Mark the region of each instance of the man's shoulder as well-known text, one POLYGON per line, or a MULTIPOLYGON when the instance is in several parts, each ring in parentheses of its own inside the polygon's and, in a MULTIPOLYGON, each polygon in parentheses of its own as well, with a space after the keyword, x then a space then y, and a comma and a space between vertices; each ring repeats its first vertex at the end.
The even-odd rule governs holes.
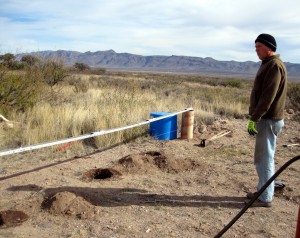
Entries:
POLYGON ((273 60, 274 62, 280 64, 284 64, 284 63, 281 58, 279 54, 275 54, 277 55, 274 55, 273 60))
POLYGON ((284 67, 285 69, 285 64, 280 57, 280 55, 278 54, 276 55, 275 55, 269 58, 268 62, 266 63, 269 65, 277 66, 280 67, 284 67))

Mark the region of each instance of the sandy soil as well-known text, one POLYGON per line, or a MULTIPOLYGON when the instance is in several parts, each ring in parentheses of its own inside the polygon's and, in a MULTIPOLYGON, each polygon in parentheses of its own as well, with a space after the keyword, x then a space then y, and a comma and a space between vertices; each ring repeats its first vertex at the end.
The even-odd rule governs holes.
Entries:
MULTIPOLYGON (((0 176, 1 191, 0 196, 0 237, 10 238, 15 237, 90 237, 115 237, 214 237, 243 208, 246 192, 255 191, 257 179, 252 157, 254 145, 254 138, 249 136, 246 131, 247 120, 219 120, 206 128, 196 126, 193 140, 176 139, 169 141, 159 141, 147 136, 126 144, 100 150, 84 156, 56 159, 40 156, 38 151, 10 157, 1 157, 0 176), (209 143, 204 147, 199 146, 201 139, 207 138, 229 129, 230 133, 209 143)), ((300 161, 296 161, 278 177, 286 184, 285 188, 277 191, 271 208, 249 208, 244 214, 222 237, 294 237, 295 235, 300 198, 299 184, 300 161)), ((290 159, 300 154, 300 147, 284 147, 285 144, 299 143, 300 127, 298 122, 293 119, 293 115, 287 115, 286 126, 279 137, 276 157, 277 169, 290 159)))

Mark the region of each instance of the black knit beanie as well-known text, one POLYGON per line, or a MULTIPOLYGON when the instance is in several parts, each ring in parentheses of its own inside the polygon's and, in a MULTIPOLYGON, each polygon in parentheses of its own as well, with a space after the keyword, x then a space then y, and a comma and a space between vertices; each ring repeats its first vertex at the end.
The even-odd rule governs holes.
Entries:
POLYGON ((255 41, 256 42, 254 43, 259 42, 265 45, 270 48, 274 52, 276 51, 277 45, 275 39, 272 35, 266 34, 260 34, 255 41))

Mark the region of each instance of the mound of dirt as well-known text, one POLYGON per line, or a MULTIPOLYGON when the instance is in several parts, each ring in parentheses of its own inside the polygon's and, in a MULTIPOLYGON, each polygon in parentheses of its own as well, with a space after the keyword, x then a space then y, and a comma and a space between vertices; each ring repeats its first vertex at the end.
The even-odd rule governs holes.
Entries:
POLYGON ((125 173, 145 173, 150 172, 154 170, 157 170, 169 173, 178 173, 182 171, 193 170, 201 165, 194 160, 190 159, 182 159, 170 158, 162 153, 158 151, 150 151, 137 154, 128 155, 118 160, 115 167, 116 169, 125 173))
POLYGON ((57 215, 66 215, 76 217, 82 219, 92 218, 95 213, 95 206, 90 203, 83 198, 79 196, 77 196, 73 193, 69 192, 60 192, 55 194, 49 198, 44 200, 43 205, 42 203, 42 208, 48 211, 52 214, 57 215))
POLYGON ((28 220, 29 216, 23 212, 22 211, 6 210, 8 211, 4 211, 0 212, 0 228, 4 228, 17 226, 20 225, 27 220, 28 220))

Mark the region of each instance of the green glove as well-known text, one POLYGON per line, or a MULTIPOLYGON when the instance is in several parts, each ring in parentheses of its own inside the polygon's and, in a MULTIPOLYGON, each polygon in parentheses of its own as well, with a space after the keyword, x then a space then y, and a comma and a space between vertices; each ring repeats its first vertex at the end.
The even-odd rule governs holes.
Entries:
POLYGON ((253 136, 257 134, 258 133, 255 127, 256 124, 257 123, 251 120, 249 120, 248 125, 248 133, 253 136))

